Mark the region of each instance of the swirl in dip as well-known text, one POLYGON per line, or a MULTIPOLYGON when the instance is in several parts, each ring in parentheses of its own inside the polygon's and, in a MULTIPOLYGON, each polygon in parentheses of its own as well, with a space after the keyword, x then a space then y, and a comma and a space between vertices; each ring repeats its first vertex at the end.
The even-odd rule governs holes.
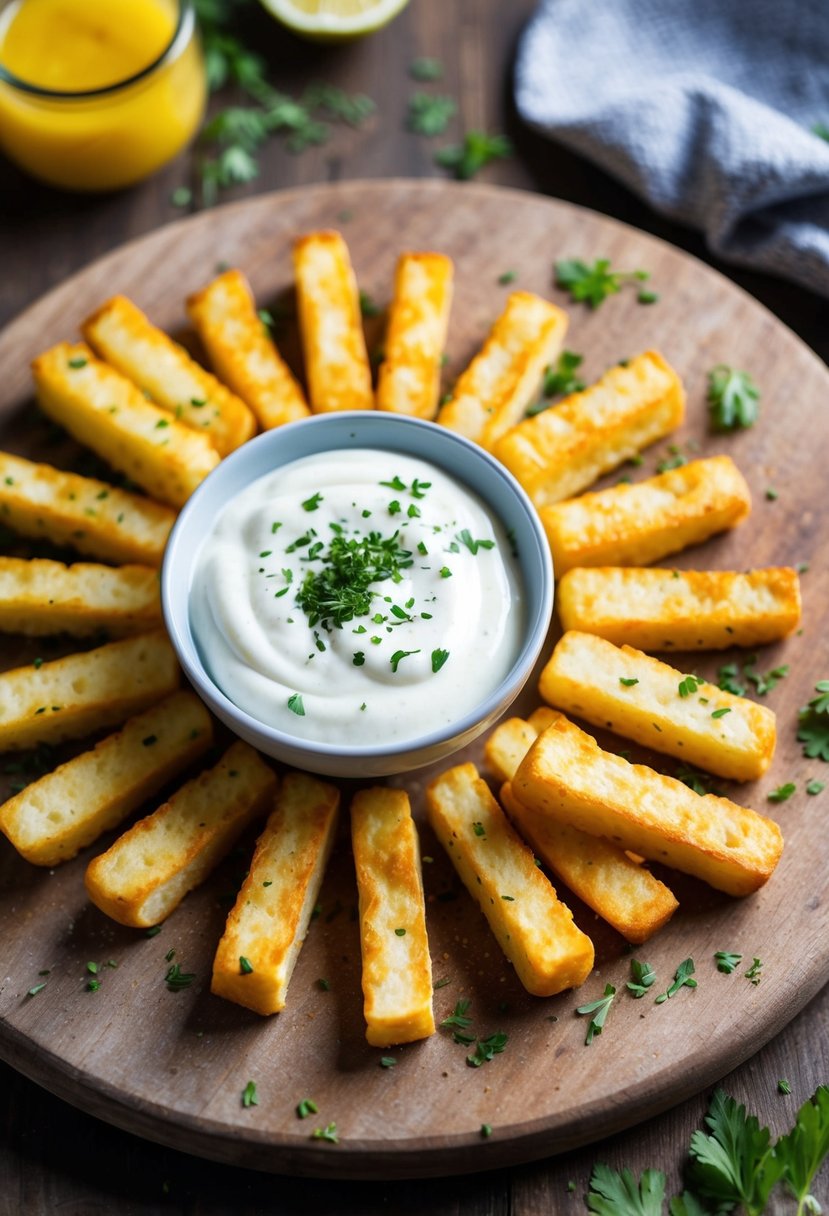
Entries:
POLYGON ((358 746, 412 740, 457 721, 493 692, 510 670, 519 652, 523 621, 522 595, 517 563, 501 524, 473 493, 429 462, 371 448, 321 453, 297 460, 252 483, 222 511, 198 554, 191 598, 191 625, 206 669, 228 698, 257 720, 296 737, 358 746))

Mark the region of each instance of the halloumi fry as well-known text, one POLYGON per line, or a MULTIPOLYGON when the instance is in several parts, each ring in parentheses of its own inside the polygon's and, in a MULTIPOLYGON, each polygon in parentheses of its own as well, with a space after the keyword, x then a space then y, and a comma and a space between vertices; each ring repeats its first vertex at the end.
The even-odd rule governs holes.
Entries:
POLYGON ((196 433, 150 403, 132 382, 94 356, 87 345, 60 343, 34 360, 32 366, 39 404, 46 414, 68 430, 76 438, 155 497, 179 508, 220 460, 219 455, 205 435, 196 433))
POLYGON ((519 766, 511 786, 518 801, 536 815, 551 818, 612 841, 647 858, 700 878, 730 895, 748 895, 768 881, 780 857, 784 841, 777 823, 715 794, 700 796, 679 781, 600 749, 595 740, 562 716, 539 736, 519 766))
POLYGON ((588 906, 630 942, 643 943, 665 925, 679 905, 673 893, 646 868, 634 861, 617 845, 550 818, 535 815, 518 801, 511 786, 511 780, 537 735, 560 716, 555 710, 542 709, 535 712, 528 721, 509 719, 499 725, 487 740, 485 751, 487 764, 501 782, 500 801, 517 830, 549 869, 588 906))
POLYGON ((81 327, 85 339, 99 356, 148 395, 156 405, 169 412, 184 426, 206 438, 220 455, 224 456, 252 437, 256 430, 255 418, 243 400, 192 359, 186 350, 150 322, 143 312, 127 298, 119 295, 109 300, 87 319, 81 327))
POLYGON ((238 270, 231 269, 221 274, 203 289, 187 298, 187 309, 212 364, 221 378, 250 408, 262 429, 270 429, 306 416, 310 413, 303 391, 280 354, 256 308, 255 300, 245 276, 238 270))
POLYGON ((25 536, 68 545, 83 554, 106 561, 140 563, 152 566, 160 566, 168 536, 175 519, 175 512, 169 507, 100 481, 0 452, 0 521, 25 536))
POLYGON ((569 630, 558 642, 539 679, 539 694, 555 708, 730 780, 747 781, 759 778, 770 765, 776 742, 776 718, 773 711, 742 696, 737 696, 682 672, 625 644, 622 648, 593 635, 569 630))
POLYGON ((301 236, 294 244, 294 261, 299 319, 310 405, 314 413, 353 409, 370 409, 374 407, 370 367, 363 330, 358 290, 346 243, 338 232, 324 231, 301 236))
POLYGON ((157 631, 106 644, 89 651, 0 673, 0 751, 26 748, 42 742, 49 743, 80 737, 107 726, 122 722, 128 717, 171 693, 179 686, 180 672, 172 646, 164 632, 157 631))
POLYGON ((205 880, 248 824, 268 810, 276 787, 276 775, 249 745, 239 740, 228 749, 218 764, 184 785, 153 813, 138 821, 105 852, 90 862, 85 875, 86 891, 94 904, 118 923, 133 927, 151 927, 167 919, 188 892, 205 880))
POLYGON ((504 310, 494 324, 482 348, 456 382, 451 400, 440 409, 437 422, 492 450, 501 436, 520 422, 538 389, 545 367, 555 360, 561 349, 568 325, 568 314, 551 303, 529 292, 520 291, 510 294, 504 310))
POLYGON ((439 403, 441 362, 446 340, 452 295, 453 265, 451 259, 440 253, 404 253, 397 262, 394 295, 389 311, 383 359, 378 372, 377 409, 428 419, 435 418, 439 403))
POLYGON ((290 979, 308 929, 335 834, 340 792, 334 787, 304 773, 289 772, 281 782, 276 805, 258 842, 249 871, 230 914, 213 963, 211 992, 266 1016, 284 1009, 290 979))
POLYGON ((728 456, 716 456, 692 462, 635 484, 624 484, 541 508, 539 513, 550 545, 557 576, 576 566, 646 565, 740 524, 750 514, 751 498, 745 479, 728 456))
POLYGON ((103 629, 113 634, 122 635, 149 631, 162 623, 158 571, 148 566, 128 565, 117 568, 91 563, 66 564, 50 560, 0 557, 0 631, 36 636, 65 632, 75 636, 87 636, 103 629))
POLYGON ((114 827, 205 751, 212 741, 212 720, 194 693, 180 691, 127 721, 122 729, 31 784, 0 807, 0 829, 28 862, 51 867, 69 859, 107 830, 114 827))
POLYGON ((532 418, 523 421, 497 443, 493 453, 513 473, 538 508, 575 496, 650 444, 670 433, 683 422, 685 393, 678 375, 657 351, 648 351, 621 365, 614 365, 595 383, 532 418))
POLYGON ((625 641, 645 651, 683 651, 724 649, 731 646, 756 647, 786 637, 796 629, 802 616, 798 572, 790 568, 766 568, 746 572, 624 568, 619 567, 577 568, 565 572, 556 589, 556 607, 563 629, 593 633, 619 645, 625 641))
POLYGON ((351 803, 351 830, 359 899, 364 1014, 367 1025, 366 1038, 371 1045, 381 1047, 419 1040, 435 1032, 432 1004, 432 974, 426 926, 419 843, 406 791, 389 788, 370 788, 357 793, 351 803))
POLYGON ((473 764, 464 764, 448 770, 429 785, 426 796, 429 821, 471 896, 475 899, 524 987, 533 995, 550 996, 584 982, 592 968, 595 954, 590 939, 574 924, 571 912, 557 897, 551 883, 535 864, 532 853, 520 840, 473 764))

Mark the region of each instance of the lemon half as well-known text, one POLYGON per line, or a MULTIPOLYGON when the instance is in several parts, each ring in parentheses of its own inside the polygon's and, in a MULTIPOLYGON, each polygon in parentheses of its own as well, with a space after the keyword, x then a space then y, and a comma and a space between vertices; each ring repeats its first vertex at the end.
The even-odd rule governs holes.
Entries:
POLYGON ((409 0, 262 0, 264 7, 283 24, 296 33, 315 40, 333 42, 356 38, 376 31, 394 18, 407 4, 409 0))

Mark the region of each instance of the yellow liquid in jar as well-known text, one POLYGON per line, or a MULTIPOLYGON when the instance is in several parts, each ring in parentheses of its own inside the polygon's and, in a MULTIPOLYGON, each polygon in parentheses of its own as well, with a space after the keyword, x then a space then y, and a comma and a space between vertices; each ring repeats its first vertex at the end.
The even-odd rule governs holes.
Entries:
POLYGON ((140 180, 174 157, 193 136, 202 117, 206 91, 203 62, 195 35, 176 53, 158 63, 174 36, 179 15, 174 0, 19 0, 0 15, 0 65, 20 83, 58 92, 58 98, 31 93, 0 78, 0 142, 9 156, 40 179, 70 189, 91 190, 116 188, 140 180), (113 87, 148 68, 153 68, 140 81, 120 87, 113 87), (112 89, 98 96, 71 96, 95 89, 112 89))

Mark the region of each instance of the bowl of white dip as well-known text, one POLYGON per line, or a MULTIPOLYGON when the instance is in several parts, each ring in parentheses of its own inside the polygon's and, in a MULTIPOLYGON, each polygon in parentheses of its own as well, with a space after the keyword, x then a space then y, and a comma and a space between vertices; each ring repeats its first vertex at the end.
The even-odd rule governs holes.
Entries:
POLYGON ((232 453, 211 473, 182 509, 167 546, 161 577, 165 622, 184 671, 206 704, 232 731, 263 752, 290 765, 321 774, 359 778, 386 776, 431 764, 466 746, 505 711, 525 684, 543 645, 552 612, 553 576, 547 541, 533 506, 511 474, 483 449, 444 427, 391 413, 356 411, 317 416, 264 433, 232 453))

